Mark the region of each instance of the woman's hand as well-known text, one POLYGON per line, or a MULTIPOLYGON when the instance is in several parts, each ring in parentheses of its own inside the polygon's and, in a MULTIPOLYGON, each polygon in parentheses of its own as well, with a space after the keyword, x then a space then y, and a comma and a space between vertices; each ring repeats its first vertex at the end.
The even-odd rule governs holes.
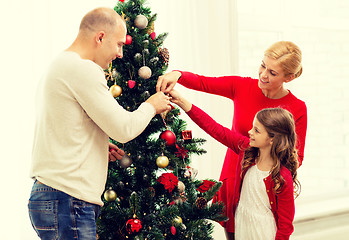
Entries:
POLYGON ((173 89, 173 90, 170 91, 169 94, 171 97, 171 102, 175 103, 177 105, 181 108, 186 112, 187 112, 191 110, 192 104, 187 100, 180 95, 179 92, 173 89))
POLYGON ((156 87, 157 92, 161 91, 165 93, 165 94, 170 92, 174 87, 178 80, 181 76, 181 72, 177 71, 174 71, 167 73, 159 77, 158 80, 156 87))

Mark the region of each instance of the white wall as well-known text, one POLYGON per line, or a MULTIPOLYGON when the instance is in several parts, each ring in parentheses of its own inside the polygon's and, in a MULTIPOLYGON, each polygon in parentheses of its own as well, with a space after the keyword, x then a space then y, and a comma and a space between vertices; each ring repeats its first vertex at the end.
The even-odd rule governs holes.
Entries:
MULTIPOLYGON (((319 205, 309 203, 333 196, 340 192, 347 197, 349 190, 349 160, 345 150, 349 149, 349 94, 348 71, 344 71, 348 64, 349 42, 349 3, 345 0, 334 0, 329 2, 325 0, 292 1, 282 0, 250 0, 238 1, 238 8, 234 5, 234 1, 182 0, 171 1, 148 0, 153 13, 158 13, 158 19, 155 25, 155 32, 170 32, 164 46, 170 50, 170 69, 181 69, 213 76, 232 74, 255 76, 265 48, 275 41, 285 39, 296 42, 302 48, 304 73, 288 86, 295 95, 307 102, 309 116, 308 131, 304 164, 298 172, 303 188, 302 193, 296 204, 307 202, 310 207, 319 205)), ((1 108, 2 112, 1 131, 2 174, 1 175, 2 197, 0 201, 2 220, 0 225, 1 239, 37 239, 30 225, 27 215, 26 205, 32 183, 28 176, 30 161, 33 126, 33 102, 36 83, 51 59, 70 44, 75 37, 81 17, 92 8, 100 6, 114 7, 116 0, 100 0, 68 1, 40 0, 32 1, 19 0, 13 1, 1 2, 0 10, 1 48, 1 108)), ((188 129, 192 129, 194 135, 209 139, 205 147, 209 153, 193 160, 193 166, 199 169, 199 178, 218 178, 226 149, 189 122, 188 129)), ((231 102, 221 98, 180 88, 189 99, 202 108, 227 127, 231 126, 232 110, 231 102)), ((222 230, 218 225, 215 231, 215 239, 224 239, 222 230)))

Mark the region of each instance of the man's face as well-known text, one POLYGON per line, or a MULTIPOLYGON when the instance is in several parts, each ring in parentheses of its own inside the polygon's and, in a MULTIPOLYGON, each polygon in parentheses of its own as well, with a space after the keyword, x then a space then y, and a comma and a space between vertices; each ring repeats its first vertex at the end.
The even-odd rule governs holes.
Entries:
POLYGON ((116 29, 114 30, 109 31, 105 33, 101 40, 96 59, 96 63, 102 67, 103 69, 107 69, 109 66, 111 62, 117 58, 122 58, 123 56, 123 47, 125 43, 126 39, 126 27, 124 23, 118 23, 116 29))

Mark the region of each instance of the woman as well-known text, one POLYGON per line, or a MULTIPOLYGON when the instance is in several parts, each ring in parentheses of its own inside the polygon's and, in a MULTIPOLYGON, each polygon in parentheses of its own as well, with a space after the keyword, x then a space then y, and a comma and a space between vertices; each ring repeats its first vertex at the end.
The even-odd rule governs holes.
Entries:
MULTIPOLYGON (((259 79, 255 79, 248 77, 231 76, 215 77, 208 77, 187 72, 177 71, 173 71, 164 75, 159 77, 157 85, 157 91, 170 92, 177 82, 184 86, 192 89, 222 96, 232 99, 234 103, 234 115, 233 119, 232 130, 248 137, 248 131, 251 129, 254 116, 260 110, 264 108, 281 107, 291 112, 294 118, 296 125, 298 157, 299 165, 301 165, 303 159, 307 125, 307 111, 305 103, 293 95, 290 90, 286 89, 284 84, 287 83, 300 76, 302 72, 301 57, 301 50, 294 43, 287 41, 279 41, 270 46, 264 53, 264 57, 259 68, 259 79)), ((237 156, 232 150, 228 148, 219 180, 224 182, 218 194, 216 201, 221 201, 225 203, 227 216, 233 219, 233 201, 235 177, 236 161, 237 156)), ((234 222, 229 220, 221 224, 225 227, 227 239, 234 239, 234 222)))

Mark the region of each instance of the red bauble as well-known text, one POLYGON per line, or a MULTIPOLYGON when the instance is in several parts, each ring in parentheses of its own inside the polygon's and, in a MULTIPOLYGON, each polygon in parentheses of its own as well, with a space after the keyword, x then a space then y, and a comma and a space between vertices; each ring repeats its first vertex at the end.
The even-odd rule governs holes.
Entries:
POLYGON ((175 134, 171 131, 170 130, 166 130, 164 131, 160 134, 160 138, 165 140, 166 141, 166 145, 168 146, 172 146, 176 142, 176 138, 175 134))
POLYGON ((132 37, 130 35, 126 35, 126 39, 125 43, 126 45, 130 45, 132 42, 132 37))
POLYGON ((128 84, 129 88, 133 89, 132 88, 136 85, 136 82, 133 80, 128 80, 128 84))
POLYGON ((150 35, 151 39, 154 40, 156 36, 156 33, 154 32, 153 31, 150 35))
POLYGON ((137 218, 132 218, 134 219, 129 219, 126 223, 126 229, 129 234, 131 234, 139 232, 142 228, 142 224, 141 220, 140 220, 137 218))
POLYGON ((171 231, 172 235, 175 235, 176 233, 176 228, 173 226, 171 226, 171 231))

